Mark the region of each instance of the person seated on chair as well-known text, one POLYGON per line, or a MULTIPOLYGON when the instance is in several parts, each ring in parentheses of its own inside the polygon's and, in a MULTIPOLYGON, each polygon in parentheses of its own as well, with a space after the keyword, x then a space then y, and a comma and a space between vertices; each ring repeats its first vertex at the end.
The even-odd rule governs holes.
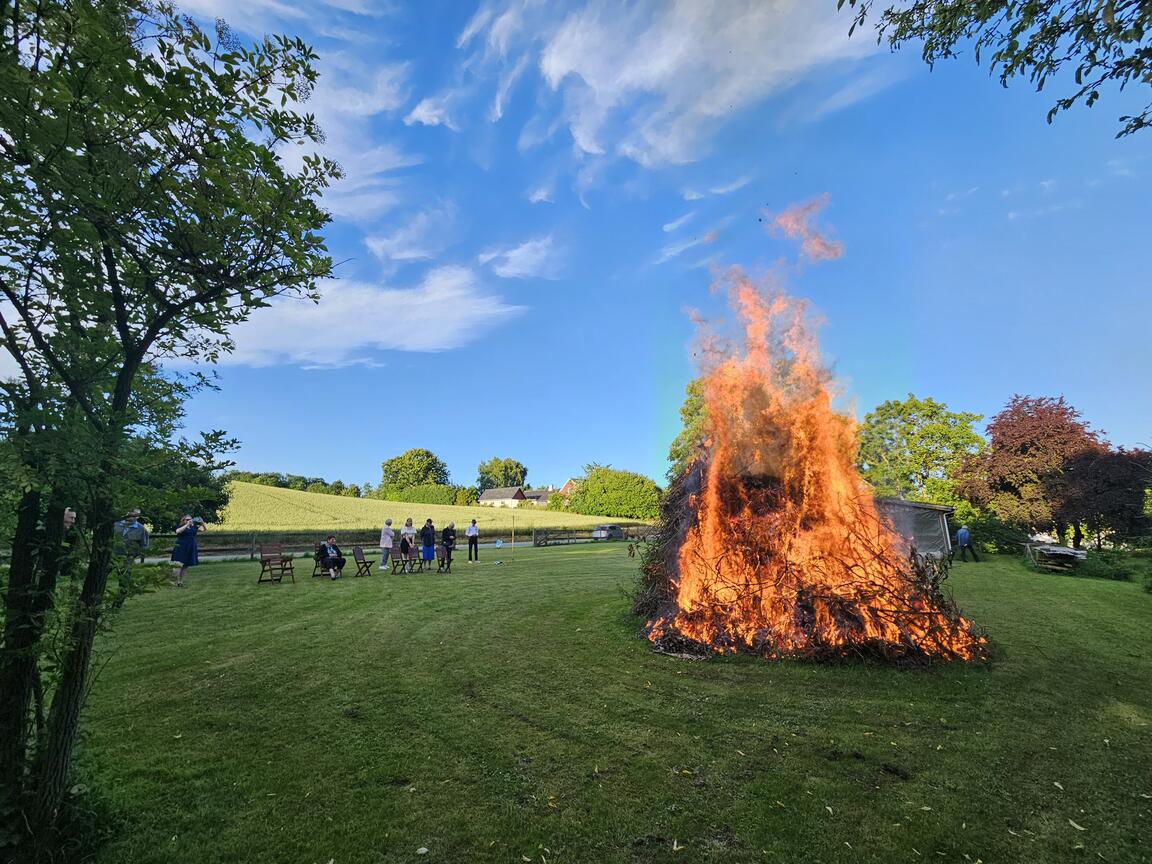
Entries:
POLYGON ((340 575, 342 575, 342 570, 346 563, 346 559, 342 557, 341 552, 335 541, 335 535, 329 535, 321 546, 322 562, 322 567, 330 572, 331 579, 334 580, 340 575))

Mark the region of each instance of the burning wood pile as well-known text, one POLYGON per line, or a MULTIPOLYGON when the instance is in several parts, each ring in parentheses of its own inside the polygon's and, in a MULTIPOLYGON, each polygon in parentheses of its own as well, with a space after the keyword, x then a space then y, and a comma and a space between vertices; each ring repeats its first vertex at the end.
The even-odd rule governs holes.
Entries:
POLYGON ((898 661, 975 660, 987 657, 987 642, 940 589, 946 568, 916 555, 881 516, 854 466, 854 428, 851 419, 833 410, 831 376, 823 366, 803 302, 757 286, 737 270, 727 276, 732 301, 742 323, 743 337, 731 346, 712 339, 704 350, 704 391, 708 437, 692 465, 667 491, 658 538, 644 560, 644 587, 635 609, 647 618, 646 635, 660 649, 674 653, 745 652, 772 658, 869 656, 898 661))

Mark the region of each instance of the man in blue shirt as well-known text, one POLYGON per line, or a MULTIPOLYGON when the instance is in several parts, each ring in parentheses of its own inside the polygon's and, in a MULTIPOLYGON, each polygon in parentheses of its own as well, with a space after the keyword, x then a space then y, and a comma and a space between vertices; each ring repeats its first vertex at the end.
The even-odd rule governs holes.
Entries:
POLYGON ((974 547, 971 541, 971 533, 967 525, 963 525, 958 531, 956 537, 962 560, 966 563, 966 552, 971 551, 974 563, 979 561, 974 547))

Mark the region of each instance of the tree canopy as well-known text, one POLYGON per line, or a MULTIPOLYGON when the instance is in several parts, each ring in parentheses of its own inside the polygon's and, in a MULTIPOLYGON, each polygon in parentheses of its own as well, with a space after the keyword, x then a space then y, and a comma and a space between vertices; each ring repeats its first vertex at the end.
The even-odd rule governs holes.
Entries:
MULTIPOLYGON (((926 0, 890 4, 884 0, 876 24, 879 40, 887 39, 893 49, 911 40, 921 40, 924 60, 931 65, 941 59, 953 58, 970 46, 978 62, 986 62, 1006 88, 1013 78, 1024 77, 1040 91, 1052 80, 1069 81, 1072 86, 1048 111, 1048 119, 1080 102, 1091 108, 1107 86, 1120 91, 1128 85, 1152 85, 1152 4, 1141 0, 926 0)), ((1152 101, 1136 114, 1121 116, 1118 138, 1152 124, 1152 101)), ((838 7, 853 6, 852 31, 864 24, 876 0, 838 0, 838 7)))
POLYGON ((446 464, 432 452, 423 448, 413 448, 400 455, 382 462, 382 473, 381 486, 399 490, 428 485, 447 485, 449 481, 449 473, 446 464))
POLYGON ((529 471, 522 463, 514 459, 494 457, 479 464, 478 469, 477 489, 482 492, 488 489, 518 486, 524 486, 529 471))
POLYGON ((608 466, 590 465, 568 498, 568 511, 575 513, 639 519, 656 519, 659 515, 661 491, 653 481, 644 475, 613 469, 608 466))
POLYGON ((887 400, 866 416, 858 432, 858 463, 862 474, 879 496, 907 498, 913 500, 949 503, 953 501, 954 476, 966 458, 980 451, 984 441, 973 429, 973 424, 983 418, 978 414, 950 411, 947 405, 930 398, 920 399, 910 393, 904 401, 887 400))
POLYGON ((707 412, 703 392, 703 378, 697 378, 690 381, 685 388, 685 399, 680 409, 681 429, 670 445, 668 457, 670 464, 666 477, 671 481, 683 474, 697 454, 701 443, 707 436, 707 412))
POLYGON ((1056 525, 1064 492, 1060 491, 1066 467, 1073 460, 1108 451, 1098 433, 1090 429, 1077 410, 1066 403, 1063 397, 1030 397, 1016 395, 988 424, 988 447, 965 462, 957 491, 977 504, 989 507, 1002 521, 1034 531, 1046 531, 1056 525))
POLYGON ((179 426, 182 399, 207 381, 198 367, 180 375, 161 366, 169 357, 209 364, 231 348, 231 329, 282 294, 314 299, 332 264, 319 231, 329 221, 317 199, 340 168, 322 157, 306 155, 290 170, 279 155, 283 147, 316 143, 321 133, 312 117, 297 110, 316 80, 314 52, 299 40, 274 36, 244 48, 223 25, 213 37, 163 3, 140 0, 0 2, 0 321, 0 347, 14 359, 19 374, 0 384, 0 420, 18 490, 0 661, 0 816, 12 820, 13 835, 50 829, 65 802, 80 711, 89 686, 92 643, 105 617, 107 580, 114 567, 112 523, 133 500, 132 477, 143 447, 164 447, 179 426), (46 639, 64 647, 52 677, 46 680, 36 658, 46 639), (80 511, 75 527, 65 530, 62 514, 68 505, 80 511), (42 723, 31 724, 33 697, 42 723))

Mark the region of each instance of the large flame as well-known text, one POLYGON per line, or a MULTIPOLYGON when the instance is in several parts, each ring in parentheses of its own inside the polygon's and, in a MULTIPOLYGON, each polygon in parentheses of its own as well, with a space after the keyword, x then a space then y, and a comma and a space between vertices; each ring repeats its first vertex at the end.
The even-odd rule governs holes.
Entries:
POLYGON ((803 303, 774 288, 758 286, 735 269, 725 277, 744 331, 741 343, 721 351, 715 344, 705 352, 704 389, 710 439, 679 485, 679 500, 669 500, 679 539, 664 561, 673 600, 649 622, 648 635, 657 644, 698 643, 719 651, 749 651, 767 656, 836 656, 862 653, 901 658, 975 659, 986 654, 986 643, 940 592, 936 574, 928 573, 876 510, 873 498, 854 467, 854 422, 832 408, 831 376, 823 364, 803 303))

